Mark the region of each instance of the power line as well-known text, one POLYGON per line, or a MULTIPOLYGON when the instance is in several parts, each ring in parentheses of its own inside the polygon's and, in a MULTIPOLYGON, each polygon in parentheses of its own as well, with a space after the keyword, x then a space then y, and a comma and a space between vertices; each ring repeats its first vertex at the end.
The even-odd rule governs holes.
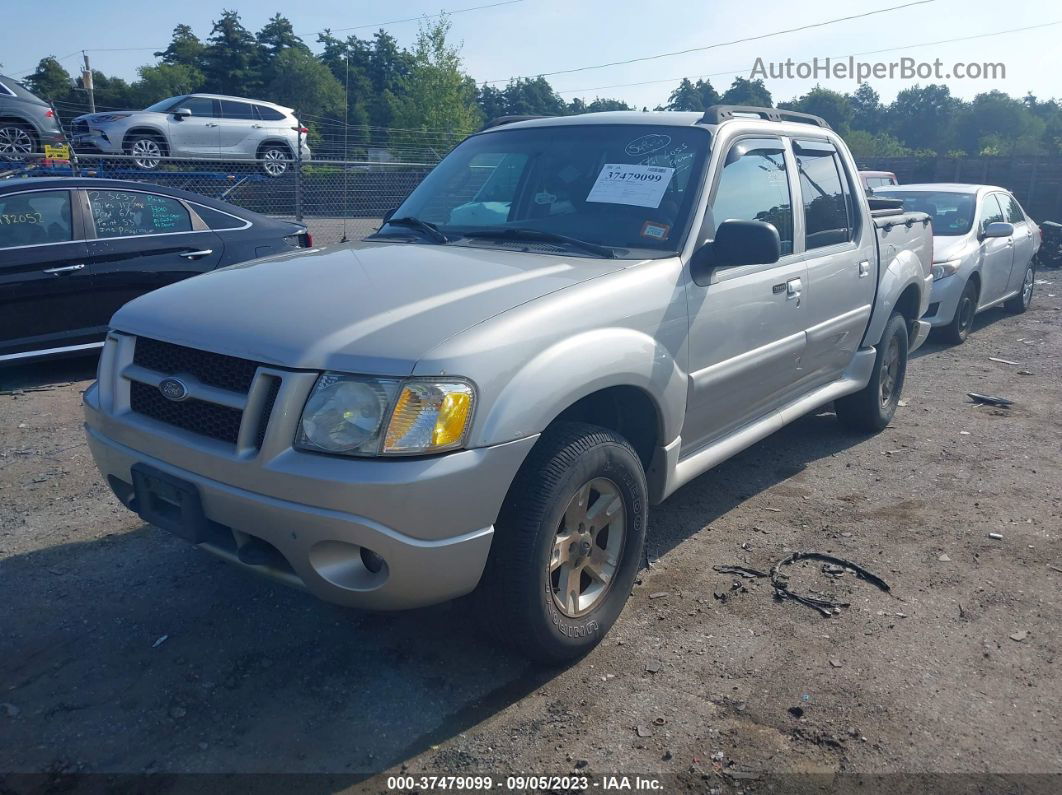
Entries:
POLYGON ((854 20, 921 5, 936 2, 936 0, 915 0, 903 4, 819 22, 786 29, 683 50, 663 53, 635 58, 550 72, 545 72, 534 75, 512 76, 508 78, 485 81, 486 84, 504 83, 523 78, 546 77, 574 73, 642 62, 692 53, 761 40, 771 37, 823 27, 842 22, 854 20))
MULTIPOLYGON (((1045 28, 1062 24, 1062 19, 1052 22, 994 32, 901 46, 836 56, 827 56, 831 58, 845 58, 887 53, 915 48, 953 43, 985 38, 1045 28)), ((741 69, 697 75, 690 75, 646 81, 607 85, 588 88, 557 90, 556 94, 574 94, 618 88, 639 86, 666 83, 671 83, 685 79, 695 79, 744 74, 751 72, 752 66, 741 69)))

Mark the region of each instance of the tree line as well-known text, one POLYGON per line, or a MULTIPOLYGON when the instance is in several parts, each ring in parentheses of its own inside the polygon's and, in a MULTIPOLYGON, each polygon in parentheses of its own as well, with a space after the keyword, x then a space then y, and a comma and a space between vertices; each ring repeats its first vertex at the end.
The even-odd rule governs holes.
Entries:
MULTIPOLYGON (((342 156, 356 156, 370 146, 429 149, 438 155, 491 118, 508 115, 561 115, 633 108, 621 100, 606 98, 564 100, 544 77, 513 79, 503 86, 479 85, 464 69, 460 48, 449 40, 450 24, 446 16, 425 20, 412 48, 404 48, 382 28, 366 40, 355 35, 339 38, 327 30, 318 34, 316 55, 282 14, 276 13, 256 34, 245 28, 237 11, 224 10, 204 41, 186 23, 175 26, 168 47, 154 54, 158 62, 140 67, 134 82, 93 71, 94 98, 99 110, 141 108, 170 96, 198 91, 262 99, 295 108, 311 131, 311 144, 338 147, 336 129, 343 131, 342 156)), ((1030 94, 1018 99, 1000 91, 981 93, 968 102, 953 96, 946 85, 911 86, 888 104, 865 82, 850 94, 819 87, 776 106, 820 115, 843 135, 857 156, 924 155, 968 156, 1062 154, 1062 105, 1054 99, 1041 100, 1030 94)), ((683 79, 656 110, 700 111, 713 104, 774 105, 773 97, 763 81, 737 77, 722 94, 706 79, 683 79)), ((24 81, 32 91, 56 103, 64 120, 89 109, 82 77, 73 77, 50 55, 24 81)))

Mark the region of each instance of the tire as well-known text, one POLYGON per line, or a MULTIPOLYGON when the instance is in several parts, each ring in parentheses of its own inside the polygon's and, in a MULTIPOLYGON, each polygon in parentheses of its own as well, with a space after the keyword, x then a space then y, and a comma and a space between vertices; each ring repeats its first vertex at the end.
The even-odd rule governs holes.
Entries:
POLYGON ((966 339, 972 326, 976 314, 979 295, 979 287, 971 280, 966 283, 956 308, 955 314, 951 322, 941 329, 941 335, 945 341, 955 345, 962 344, 966 339))
POLYGON ((13 121, 0 122, 0 160, 8 161, 21 160, 28 154, 39 151, 36 134, 32 127, 13 121))
POLYGON ((133 158, 133 163, 137 168, 147 171, 153 171, 159 168, 167 152, 166 143, 158 136, 140 132, 129 137, 125 144, 125 152, 133 158))
POLYGON ((293 159, 291 152, 287 147, 281 144, 269 144, 261 148, 258 155, 261 169, 266 176, 275 178, 280 177, 287 173, 292 163, 293 159))
POLYGON ((492 633, 530 659, 553 666, 579 657, 593 649, 615 622, 627 600, 642 559, 648 510, 645 474, 637 454, 622 436, 601 427, 580 423, 559 423, 546 431, 531 452, 514 481, 497 522, 490 557, 477 596, 492 633), (608 521, 604 523, 602 514, 607 508, 608 521))
POLYGON ((1022 290, 1017 296, 1005 302, 1004 306, 1006 310, 1014 314, 1022 314, 1029 308, 1033 296, 1035 281, 1035 268, 1034 264, 1031 260, 1027 265, 1026 270, 1023 276, 1022 290))
POLYGON ((878 432, 884 429, 892 419, 898 405, 905 379, 909 343, 907 321, 901 314, 895 312, 890 318, 877 348, 873 374, 868 384, 861 391, 834 401, 836 413, 840 423, 853 430, 868 432, 878 432))

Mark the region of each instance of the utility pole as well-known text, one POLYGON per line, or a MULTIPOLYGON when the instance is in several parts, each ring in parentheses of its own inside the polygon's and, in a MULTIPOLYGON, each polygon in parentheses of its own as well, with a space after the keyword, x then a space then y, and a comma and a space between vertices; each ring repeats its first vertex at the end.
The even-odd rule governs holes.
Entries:
POLYGON ((83 87, 87 92, 90 110, 91 113, 95 113, 96 109, 94 99, 94 93, 92 72, 88 55, 86 51, 83 51, 84 65, 82 76, 83 87))

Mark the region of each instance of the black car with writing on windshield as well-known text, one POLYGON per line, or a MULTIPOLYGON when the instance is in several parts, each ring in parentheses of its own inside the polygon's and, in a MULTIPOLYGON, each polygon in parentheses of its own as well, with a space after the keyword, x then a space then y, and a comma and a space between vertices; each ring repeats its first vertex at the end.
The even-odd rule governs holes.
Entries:
POLYGON ((43 357, 74 354, 101 347, 112 314, 129 300, 160 287, 217 268, 313 245, 306 226, 263 216, 218 200, 171 188, 128 181, 84 178, 35 178, 0 181, 0 365, 43 357))

